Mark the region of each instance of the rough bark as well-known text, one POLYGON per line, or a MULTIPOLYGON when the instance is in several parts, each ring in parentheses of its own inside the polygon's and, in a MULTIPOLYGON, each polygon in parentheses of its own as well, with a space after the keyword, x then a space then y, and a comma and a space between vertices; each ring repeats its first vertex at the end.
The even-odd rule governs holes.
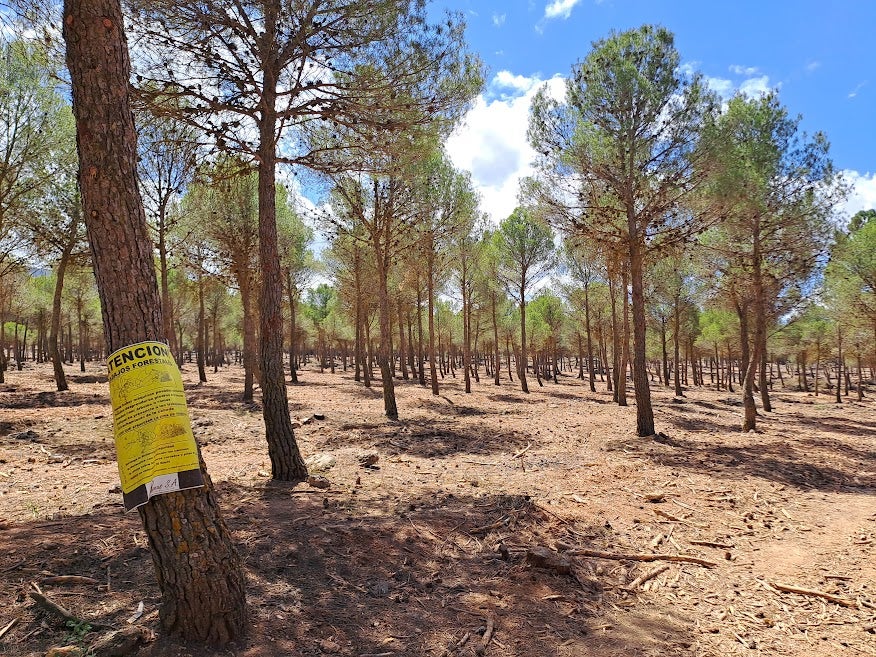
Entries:
POLYGON ((632 305, 634 344, 634 356, 633 379, 635 390, 637 421, 637 436, 651 436, 655 434, 653 412, 651 402, 649 385, 645 359, 646 351, 645 302, 644 295, 644 246, 638 238, 631 243, 630 256, 630 267, 632 294, 632 305))
MULTIPOLYGON (((130 67, 119 0, 66 0, 64 4, 64 36, 71 80, 80 164, 79 184, 100 297, 108 353, 133 342, 164 338, 160 298, 152 258, 152 249, 136 175, 136 139, 128 94, 130 67)), ((146 532, 162 597, 160 616, 164 629, 185 639, 222 645, 243 635, 247 618, 242 565, 223 520, 207 473, 204 487, 154 497, 139 510, 146 532)))
MULTIPOLYGON (((287 392, 283 362, 282 280, 279 255, 276 216, 276 91, 279 79, 272 63, 267 61, 263 63, 263 92, 259 131, 258 201, 259 205, 259 261, 262 278, 260 294, 260 341, 259 348, 263 412, 273 479, 292 482, 304 481, 307 477, 307 470, 295 439, 289 412, 287 392)), ((265 43, 273 43, 277 17, 271 10, 275 6, 268 2, 265 21, 265 43)))

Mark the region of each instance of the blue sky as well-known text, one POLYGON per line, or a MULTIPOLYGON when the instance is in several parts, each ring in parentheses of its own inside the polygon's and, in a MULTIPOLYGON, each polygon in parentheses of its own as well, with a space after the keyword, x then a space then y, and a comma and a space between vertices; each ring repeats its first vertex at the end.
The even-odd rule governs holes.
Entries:
POLYGON ((528 173, 531 154, 525 136, 529 99, 541 83, 548 82, 556 94, 563 94, 563 80, 574 63, 587 55, 593 41, 607 36, 611 30, 622 30, 648 23, 660 23, 674 32, 682 64, 702 73, 716 91, 727 97, 740 89, 753 95, 777 87, 781 101, 792 114, 802 114, 804 131, 824 131, 830 141, 833 161, 855 188, 843 211, 849 213, 876 205, 876 59, 873 55, 873 39, 876 32, 876 0, 795 1, 763 0, 712 1, 664 0, 536 0, 509 2, 462 0, 434 0, 433 9, 446 8, 466 13, 468 41, 488 67, 487 87, 457 133, 448 143, 448 151, 457 166, 470 170, 482 196, 482 207, 498 222, 516 206, 517 179, 528 173))

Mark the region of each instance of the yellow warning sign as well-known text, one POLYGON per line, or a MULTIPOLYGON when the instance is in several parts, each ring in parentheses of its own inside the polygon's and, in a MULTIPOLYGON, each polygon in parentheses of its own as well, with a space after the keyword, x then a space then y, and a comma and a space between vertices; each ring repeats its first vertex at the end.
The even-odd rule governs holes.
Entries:
POLYGON ((141 342, 118 350, 108 357, 108 375, 119 470, 126 508, 131 509, 141 505, 154 495, 203 485, 196 445, 192 431, 180 372, 168 346, 159 342, 141 342))

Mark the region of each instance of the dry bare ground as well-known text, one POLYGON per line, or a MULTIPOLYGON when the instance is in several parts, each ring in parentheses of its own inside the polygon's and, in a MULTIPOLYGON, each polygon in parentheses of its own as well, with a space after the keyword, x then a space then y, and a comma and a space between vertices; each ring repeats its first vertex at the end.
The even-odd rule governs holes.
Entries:
POLYGON ((741 434, 739 396, 707 389, 689 389, 681 400, 657 385, 654 392, 659 441, 633 437, 634 407, 618 408, 606 392, 592 393, 571 376, 524 394, 506 380, 500 388, 484 380, 465 396, 460 379, 445 378, 438 398, 414 383, 398 382, 400 422, 384 419, 380 392, 353 382, 351 373, 303 372, 301 385, 290 388, 292 414, 303 420, 322 413, 296 430, 302 449, 331 488, 271 484, 259 407, 241 404, 242 370, 229 367, 198 387, 191 366, 184 371, 195 429, 247 568, 251 626, 246 641, 216 653, 183 646, 161 635, 157 612, 159 596, 138 516, 122 513, 105 378, 96 364, 84 375, 70 369, 71 391, 53 393, 49 367, 31 365, 0 387, 0 627, 0 655, 43 655, 52 646, 91 644, 108 631, 74 632, 28 597, 33 584, 78 617, 106 628, 136 627, 149 642, 137 653, 148 657, 193 655, 501 655, 535 656, 691 655, 876 655, 876 453, 876 404, 870 400, 835 405, 828 397, 775 391, 776 411, 760 418, 761 432, 741 434), (52 575, 81 575, 98 581, 63 585, 43 583, 52 575), (377 467, 362 467, 359 458, 375 451, 377 467), (661 560, 666 556, 690 556, 693 561, 661 560))

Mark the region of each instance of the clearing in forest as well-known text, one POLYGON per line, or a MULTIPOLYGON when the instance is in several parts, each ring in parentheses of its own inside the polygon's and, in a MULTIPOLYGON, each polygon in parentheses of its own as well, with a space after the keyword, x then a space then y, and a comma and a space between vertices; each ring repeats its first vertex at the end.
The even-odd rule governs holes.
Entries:
POLYGON ((460 379, 444 378, 440 397, 414 383, 397 381, 400 421, 386 420, 379 388, 368 389, 352 380, 352 373, 303 371, 289 395, 302 450, 324 488, 271 483, 260 408, 239 402, 243 370, 229 367, 199 386, 193 367, 184 372, 193 425, 247 570, 250 627, 246 642, 217 653, 183 647, 161 635, 157 613, 159 594, 139 518, 122 512, 105 378, 96 364, 84 375, 70 372, 71 391, 54 393, 50 366, 29 366, 0 385, 0 626, 0 655, 44 655, 49 647, 75 643, 86 646, 106 632, 67 628, 30 598, 33 587, 94 626, 129 628, 148 641, 137 653, 148 657, 216 654, 245 656, 300 655, 719 656, 736 654, 828 656, 876 654, 876 455, 874 402, 835 404, 830 397, 774 390, 775 411, 759 419, 757 433, 741 433, 739 396, 695 387, 681 400, 659 385, 653 390, 659 441, 634 437, 635 408, 614 406, 609 392, 592 393, 572 376, 522 394, 514 384, 481 382, 466 396, 460 379), (49 578, 59 574, 93 578, 59 585, 49 578))

